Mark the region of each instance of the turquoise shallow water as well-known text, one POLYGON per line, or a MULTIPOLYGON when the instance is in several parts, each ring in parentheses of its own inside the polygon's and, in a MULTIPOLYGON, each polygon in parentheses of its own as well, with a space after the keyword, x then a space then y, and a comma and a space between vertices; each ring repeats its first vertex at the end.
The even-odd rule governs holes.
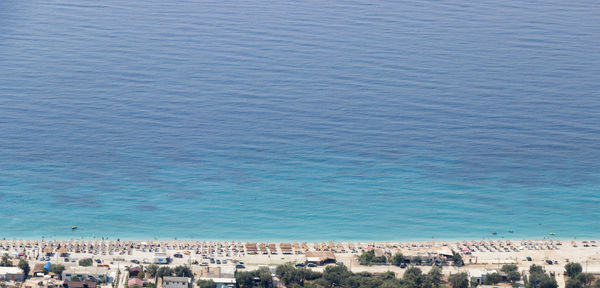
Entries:
POLYGON ((25 1, 1 1, 0 7, 0 237, 49 237, 176 238, 260 240, 391 240, 479 238, 491 237, 542 238, 553 232, 559 237, 600 237, 600 56, 599 6, 593 1, 505 1, 392 2, 374 1, 176 1, 103 1, 99 3, 69 0, 25 1))

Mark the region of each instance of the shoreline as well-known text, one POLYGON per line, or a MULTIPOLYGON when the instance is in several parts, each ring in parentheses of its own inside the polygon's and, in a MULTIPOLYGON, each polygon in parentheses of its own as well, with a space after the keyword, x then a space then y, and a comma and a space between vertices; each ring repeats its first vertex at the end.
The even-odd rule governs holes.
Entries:
POLYGON ((197 238, 186 238, 172 237, 168 238, 160 237, 136 238, 122 237, 49 237, 44 236, 36 237, 9 237, 0 235, 0 241, 82 241, 115 241, 117 240, 131 242, 163 242, 167 241, 186 242, 261 242, 277 243, 298 242, 326 242, 347 243, 351 242, 370 243, 424 243, 476 241, 573 241, 589 241, 591 240, 600 241, 600 237, 561 237, 555 236, 536 238, 538 237, 504 237, 498 236, 483 238, 431 238, 427 239, 423 238, 415 239, 326 239, 269 239, 265 238, 261 239, 231 239, 197 238))
POLYGON ((353 244, 368 246, 405 245, 415 245, 419 247, 433 247, 452 246, 461 243, 522 243, 526 242, 543 243, 559 243, 568 245, 574 243, 584 243, 589 242, 600 243, 600 238, 586 238, 574 239, 552 238, 539 239, 527 238, 518 239, 510 238, 470 239, 450 239, 416 240, 311 240, 264 240, 208 239, 180 239, 176 238, 168 239, 138 239, 116 238, 72 238, 68 239, 56 238, 10 238, 0 237, 0 248, 4 245, 11 245, 28 243, 47 244, 83 243, 88 242, 88 243, 121 244, 133 244, 154 245, 158 244, 191 245, 196 245, 204 243, 222 243, 226 244, 265 243, 277 244, 288 243, 320 244, 331 243, 346 245, 353 244))

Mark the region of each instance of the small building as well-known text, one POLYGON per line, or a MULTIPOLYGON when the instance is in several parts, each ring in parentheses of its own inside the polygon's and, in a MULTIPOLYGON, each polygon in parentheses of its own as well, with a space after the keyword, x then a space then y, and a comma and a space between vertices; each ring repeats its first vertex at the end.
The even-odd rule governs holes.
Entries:
POLYGON ((385 257, 386 255, 385 251, 381 248, 375 248, 374 250, 373 248, 374 256, 377 257, 385 257))
POLYGON ((24 274, 22 270, 20 268, 16 267, 0 267, 0 281, 15 281, 22 282, 24 279, 24 274))
POLYGON ((187 277, 177 277, 165 276, 167 277, 163 277, 163 288, 192 288, 192 282, 191 278, 187 277))
POLYGON ((88 280, 98 282, 112 282, 112 278, 108 275, 108 269, 104 267, 99 267, 89 266, 85 267, 77 266, 73 266, 71 267, 67 267, 62 273, 62 279, 66 281, 72 281, 72 277, 76 277, 80 280, 88 280))
POLYGON ((206 267, 201 267, 200 273, 200 277, 203 278, 235 278, 236 267, 232 266, 228 266, 216 267, 204 266, 206 267))
POLYGON ((30 278, 25 280, 24 284, 24 288, 31 288, 35 287, 36 288, 63 288, 63 281, 47 277, 33 277, 35 278, 30 278))
POLYGON ((475 283, 475 282, 481 285, 485 282, 485 278, 487 274, 491 274, 492 273, 497 272, 497 270, 485 269, 478 268, 474 268, 472 269, 468 269, 467 272, 468 273, 470 282, 475 283))
POLYGON ((34 265, 30 272, 30 276, 43 276, 44 274, 44 264, 40 263, 36 264, 34 264, 34 265))
POLYGON ((63 285, 64 288, 95 288, 97 287, 97 283, 94 281, 90 281, 86 280, 84 281, 65 281, 63 285))
POLYGON ((308 251, 305 253, 306 257, 306 262, 321 265, 328 263, 335 263, 336 259, 334 253, 331 251, 308 251))
POLYGON ((143 269, 141 267, 137 267, 137 266, 129 269, 129 276, 132 277, 139 277, 137 276, 141 273, 143 273, 143 269))
POLYGON ((444 257, 444 259, 452 259, 453 255, 452 251, 447 249, 439 249, 441 250, 437 250, 436 253, 440 258, 444 257))
POLYGON ((209 281, 211 280, 216 283, 216 288, 232 288, 236 286, 236 282, 235 278, 207 278, 201 277, 200 280, 205 280, 209 281))
POLYGON ((143 281, 141 279, 137 278, 130 278, 128 281, 128 287, 133 287, 137 285, 137 286, 142 287, 143 285, 143 281))

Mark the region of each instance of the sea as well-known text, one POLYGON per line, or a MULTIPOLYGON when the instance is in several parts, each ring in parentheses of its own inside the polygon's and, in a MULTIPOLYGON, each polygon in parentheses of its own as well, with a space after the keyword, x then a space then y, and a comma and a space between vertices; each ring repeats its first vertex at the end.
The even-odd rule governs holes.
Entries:
POLYGON ((1 0, 0 5, 0 239, 175 239, 261 241, 435 241, 439 239, 600 239, 600 6, 597 0, 448 1, 310 0, 253 1, 151 0, 1 0))

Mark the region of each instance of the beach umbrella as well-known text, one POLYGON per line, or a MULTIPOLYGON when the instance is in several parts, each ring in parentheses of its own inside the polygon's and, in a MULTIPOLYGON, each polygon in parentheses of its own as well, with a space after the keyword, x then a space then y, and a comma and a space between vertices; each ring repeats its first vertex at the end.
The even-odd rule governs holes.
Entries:
POLYGON ((44 267, 44 269, 47 269, 45 270, 50 271, 51 267, 51 262, 47 262, 44 267))

